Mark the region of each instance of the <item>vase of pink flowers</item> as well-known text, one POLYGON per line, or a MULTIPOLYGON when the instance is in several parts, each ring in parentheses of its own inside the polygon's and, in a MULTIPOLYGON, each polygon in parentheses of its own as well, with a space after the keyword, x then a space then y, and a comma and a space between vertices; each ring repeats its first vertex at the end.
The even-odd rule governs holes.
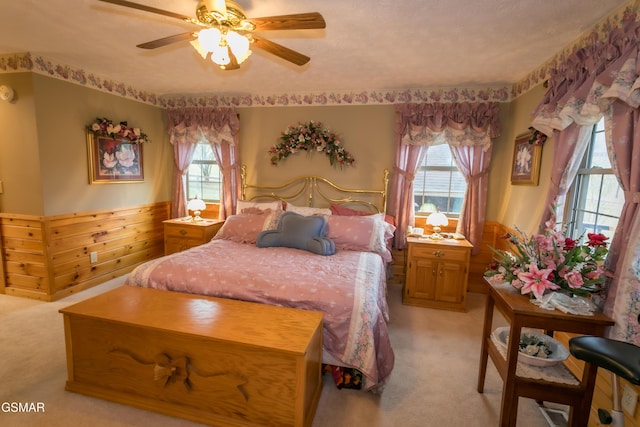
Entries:
POLYGON ((508 282, 524 294, 533 294, 538 301, 547 291, 560 291, 568 294, 585 297, 603 290, 606 279, 604 263, 607 253, 607 237, 599 233, 587 233, 586 238, 582 237, 575 240, 567 237, 563 232, 553 229, 552 222, 547 222, 547 228, 541 233, 529 236, 516 227, 518 235, 510 233, 503 237, 509 240, 511 250, 498 250, 493 248, 494 260, 488 267, 484 274, 491 283, 501 283, 508 282))

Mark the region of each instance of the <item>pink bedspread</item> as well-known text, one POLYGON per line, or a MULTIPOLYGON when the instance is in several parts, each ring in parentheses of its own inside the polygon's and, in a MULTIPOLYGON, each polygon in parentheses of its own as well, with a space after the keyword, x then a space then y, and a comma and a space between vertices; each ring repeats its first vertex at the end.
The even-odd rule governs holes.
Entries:
POLYGON ((136 268, 129 276, 126 283, 130 285, 227 298, 324 312, 324 363, 359 369, 365 377, 363 390, 379 389, 391 372, 394 364, 394 356, 387 330, 388 310, 386 299, 385 264, 379 255, 367 252, 339 251, 333 256, 323 256, 295 249, 277 247, 271 248, 259 248, 252 244, 237 243, 227 240, 214 240, 210 243, 150 261, 136 268))

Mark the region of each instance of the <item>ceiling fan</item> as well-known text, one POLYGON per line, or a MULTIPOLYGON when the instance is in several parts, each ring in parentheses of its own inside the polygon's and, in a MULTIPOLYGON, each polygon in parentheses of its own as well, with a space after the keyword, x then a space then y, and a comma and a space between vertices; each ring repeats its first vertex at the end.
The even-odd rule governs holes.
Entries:
POLYGON ((197 31, 191 31, 166 37, 137 45, 137 47, 145 49, 154 49, 182 41, 190 41, 194 48, 205 58, 211 53, 211 60, 225 70, 238 69, 240 64, 251 54, 250 46, 261 49, 299 66, 306 64, 311 58, 286 47, 256 35, 254 32, 277 30, 319 29, 325 28, 326 24, 321 14, 316 12, 256 18, 247 18, 242 8, 234 0, 200 0, 196 7, 195 18, 124 0, 98 0, 108 3, 140 10, 178 19, 203 28, 197 31))

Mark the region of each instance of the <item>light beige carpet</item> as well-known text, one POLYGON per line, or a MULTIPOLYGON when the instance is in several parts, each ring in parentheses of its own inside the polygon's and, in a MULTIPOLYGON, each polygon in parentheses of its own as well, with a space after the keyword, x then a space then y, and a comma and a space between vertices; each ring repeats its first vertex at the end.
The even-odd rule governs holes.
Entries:
MULTIPOLYGON (((395 368, 382 395, 350 390, 337 390, 328 376, 324 376, 324 386, 313 426, 347 427, 426 426, 498 426, 502 382, 493 365, 489 362, 484 394, 477 393, 476 386, 485 297, 479 294, 469 294, 467 314, 401 305, 401 285, 389 285, 389 299, 391 315, 390 334, 396 357, 395 368)), ((119 278, 56 302, 47 303, 0 294, 0 402, 42 402, 45 410, 39 413, 9 413, 3 403, 0 413, 0 426, 8 427, 27 426, 88 426, 92 427, 131 426, 195 426, 195 423, 65 391, 66 369, 63 323, 59 309, 121 285, 125 278, 119 278)), ((518 414, 518 427, 548 427, 547 423, 535 402, 529 399, 520 399, 518 414)), ((504 323, 504 319, 496 318, 497 322, 504 323)))

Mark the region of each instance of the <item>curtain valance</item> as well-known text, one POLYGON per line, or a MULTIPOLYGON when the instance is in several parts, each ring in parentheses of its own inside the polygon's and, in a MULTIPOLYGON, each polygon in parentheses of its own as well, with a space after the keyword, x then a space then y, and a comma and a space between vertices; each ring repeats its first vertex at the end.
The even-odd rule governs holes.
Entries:
POLYGON ((204 139, 218 143, 227 143, 233 145, 237 144, 237 136, 239 129, 239 120, 235 108, 192 108, 174 109, 168 111, 168 130, 171 136, 171 143, 182 143, 196 139, 204 139))
POLYGON ((396 133, 401 139, 401 143, 407 145, 430 145, 448 144, 454 146, 468 146, 481 145, 486 150, 491 144, 491 139, 500 135, 499 103, 430 103, 428 104, 402 104, 396 105, 396 133))
POLYGON ((634 108, 640 107, 640 63, 638 59, 638 48, 640 37, 640 23, 636 22, 636 15, 628 11, 622 22, 622 26, 611 31, 606 41, 599 40, 595 34, 590 37, 586 46, 573 52, 556 68, 550 72, 551 76, 548 82, 548 89, 543 100, 536 109, 534 113, 533 127, 548 135, 552 134, 554 130, 565 130, 572 122, 582 126, 590 126, 597 122, 615 99, 619 100, 634 108))

